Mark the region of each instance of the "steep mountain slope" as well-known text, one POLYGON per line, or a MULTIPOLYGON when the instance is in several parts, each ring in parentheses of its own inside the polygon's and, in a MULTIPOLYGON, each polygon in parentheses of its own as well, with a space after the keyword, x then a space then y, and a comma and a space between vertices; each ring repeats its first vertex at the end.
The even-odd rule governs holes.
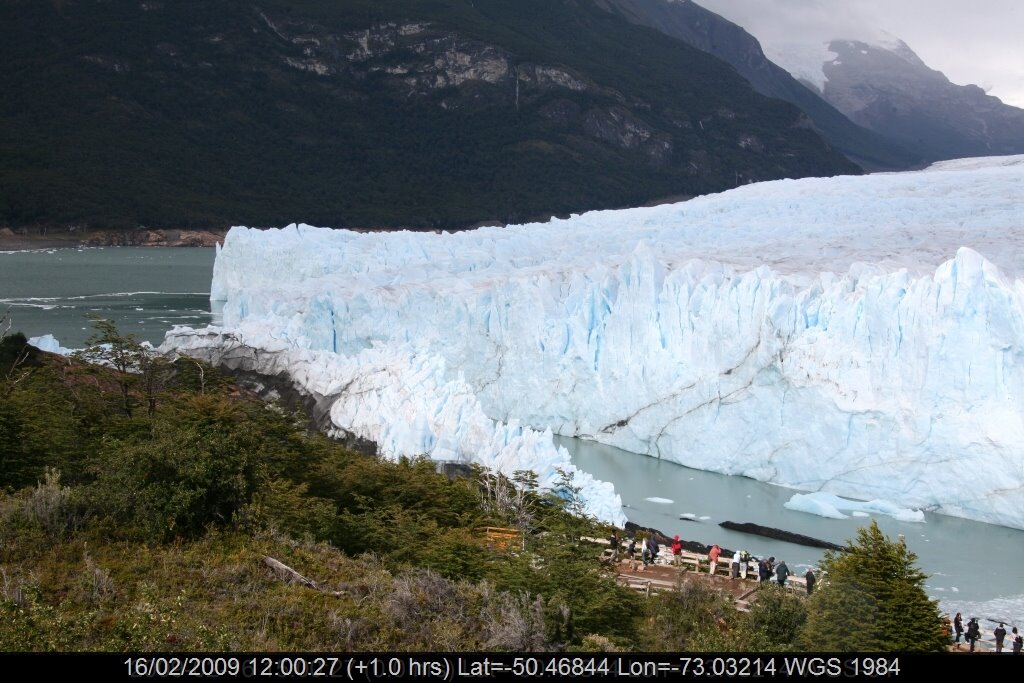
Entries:
POLYGON ((779 66, 769 60, 756 39, 741 27, 689 0, 603 0, 609 9, 620 13, 631 22, 654 28, 729 63, 761 94, 790 102, 806 112, 817 130, 834 146, 852 160, 871 170, 908 168, 920 163, 921 159, 896 143, 857 125, 779 66))
POLYGON ((941 72, 931 69, 901 40, 885 45, 852 40, 834 40, 827 47, 837 56, 821 65, 826 79, 822 96, 857 123, 898 141, 931 161, 972 156, 1024 154, 1024 110, 1004 104, 998 98, 989 96, 977 85, 954 85, 941 72))
POLYGON ((633 205, 669 195, 702 193, 760 179, 858 172, 824 143, 794 106, 761 97, 726 64, 659 33, 627 22, 587 0, 451 0, 426 3, 409 0, 265 0, 257 4, 242 0, 121 3, 74 1, 49 3, 3 0, 0 11, 0 222, 12 224, 78 222, 121 226, 180 227, 238 223, 271 225, 299 219, 330 226, 459 227, 486 220, 511 221, 594 208, 633 205))

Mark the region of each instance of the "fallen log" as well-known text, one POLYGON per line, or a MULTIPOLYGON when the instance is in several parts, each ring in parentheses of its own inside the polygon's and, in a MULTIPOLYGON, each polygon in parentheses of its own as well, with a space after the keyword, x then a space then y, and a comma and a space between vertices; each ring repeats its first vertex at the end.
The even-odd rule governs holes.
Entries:
POLYGON ((315 581, 304 576, 295 570, 276 559, 269 556, 264 556, 263 561, 274 573, 279 578, 290 583, 296 583, 318 591, 325 594, 339 597, 347 594, 351 591, 342 590, 336 591, 329 590, 323 587, 315 581))
POLYGON ((796 533, 752 523, 739 523, 728 521, 723 521, 718 526, 731 530, 765 537, 796 544, 832 550, 844 550, 843 546, 827 541, 796 533))
POLYGON ((314 581, 305 577, 292 568, 269 556, 264 556, 263 561, 267 566, 271 568, 278 577, 284 580, 304 585, 315 590, 320 590, 319 585, 314 581))

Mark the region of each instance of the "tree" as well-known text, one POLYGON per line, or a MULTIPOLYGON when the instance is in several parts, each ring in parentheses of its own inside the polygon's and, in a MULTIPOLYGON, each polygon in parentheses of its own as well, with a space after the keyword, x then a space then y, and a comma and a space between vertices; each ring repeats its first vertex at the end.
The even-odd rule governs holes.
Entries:
POLYGON ((186 398, 178 409, 154 420, 152 429, 121 440, 108 438, 91 466, 95 477, 85 495, 86 503, 126 527, 132 523, 147 538, 194 537, 200 535, 208 526, 223 527, 235 521, 235 516, 252 501, 258 490, 270 494, 268 464, 279 446, 272 433, 274 419, 270 411, 248 409, 223 398, 209 395, 186 398))
POLYGON ((144 348, 132 334, 122 335, 113 321, 92 316, 92 321, 96 332, 86 340, 87 347, 74 355, 89 363, 108 366, 117 370, 117 382, 121 395, 121 406, 127 417, 132 418, 134 402, 130 390, 139 382, 147 354, 144 348))
POLYGON ((904 540, 891 541, 873 521, 870 527, 858 529, 856 541, 850 541, 842 552, 826 552, 822 567, 827 578, 809 601, 807 620, 800 637, 800 645, 805 649, 821 651, 883 651, 944 652, 949 641, 941 620, 937 602, 929 599, 924 589, 927 576, 916 567, 917 555, 908 549, 904 540))
POLYGON ((11 333, 12 322, 9 314, 4 314, 0 319, 0 396, 7 396, 18 383, 24 380, 29 372, 26 366, 35 364, 36 349, 29 345, 25 335, 20 332, 11 333))
POLYGON ((747 641, 744 645, 744 649, 755 651, 788 651, 794 649, 794 642, 799 636, 807 617, 807 608, 805 599, 780 587, 769 581, 762 585, 753 603, 741 622, 746 628, 747 641))

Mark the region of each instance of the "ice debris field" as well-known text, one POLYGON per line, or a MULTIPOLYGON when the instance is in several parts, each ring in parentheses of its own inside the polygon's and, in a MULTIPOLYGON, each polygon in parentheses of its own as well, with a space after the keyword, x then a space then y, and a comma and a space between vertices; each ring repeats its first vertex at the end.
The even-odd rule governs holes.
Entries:
MULTIPOLYGON (((582 437, 694 467, 793 487, 1024 528, 1024 281, 1024 161, 1024 156, 948 161, 917 172, 765 182, 668 206, 590 213, 552 222, 454 233, 359 233, 294 225, 278 230, 232 229, 215 261, 212 299, 223 304, 223 327, 169 332, 164 347, 271 374, 287 373, 300 388, 328 404, 334 427, 374 441, 387 456, 426 454, 435 459, 471 461, 504 471, 532 468, 548 486, 574 467, 551 433, 582 437)), ((590 513, 621 524, 622 505, 612 486, 576 471, 590 513)))

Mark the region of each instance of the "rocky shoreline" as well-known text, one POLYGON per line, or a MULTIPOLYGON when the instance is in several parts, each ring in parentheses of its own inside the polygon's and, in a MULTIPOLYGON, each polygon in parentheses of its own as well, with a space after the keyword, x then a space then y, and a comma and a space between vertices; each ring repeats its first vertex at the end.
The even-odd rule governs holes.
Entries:
POLYGON ((174 229, 133 230, 101 230, 78 234, 72 233, 58 233, 52 236, 19 234, 8 228, 0 228, 0 251, 13 251, 91 246, 203 247, 212 247, 223 242, 226 233, 221 231, 174 229))

